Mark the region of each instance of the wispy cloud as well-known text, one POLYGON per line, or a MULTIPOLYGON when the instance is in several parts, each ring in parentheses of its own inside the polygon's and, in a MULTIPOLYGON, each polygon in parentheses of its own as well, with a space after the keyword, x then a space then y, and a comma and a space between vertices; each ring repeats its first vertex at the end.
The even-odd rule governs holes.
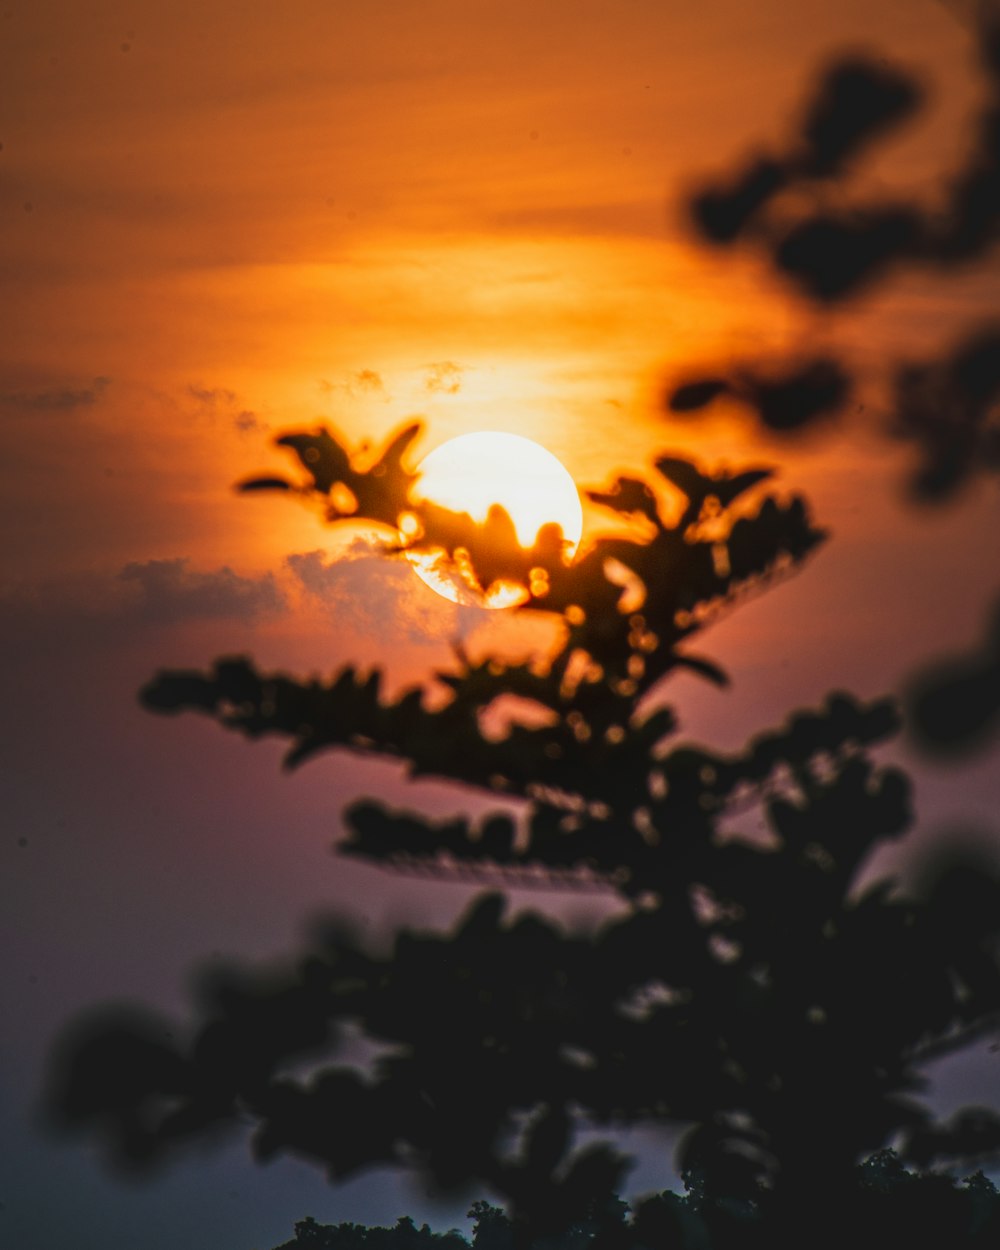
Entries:
POLYGON ((358 387, 363 390, 372 392, 385 393, 385 388, 384 383, 379 373, 371 369, 362 369, 354 375, 354 379, 358 387))
POLYGON ((352 398, 375 398, 387 401, 390 396, 382 376, 376 369, 365 368, 349 373, 345 380, 338 382, 320 378, 319 389, 326 395, 338 394, 346 395, 352 398))
POLYGON ((328 559, 321 551, 293 554, 287 558, 286 565, 303 591, 339 621, 363 632, 376 632, 381 638, 392 633, 408 642, 422 643, 453 639, 459 632, 459 609, 431 592, 419 582, 407 561, 387 559, 381 549, 361 540, 335 559, 328 559))
POLYGON ((110 384, 111 378, 97 375, 88 386, 63 386, 34 390, 19 389, 0 391, 0 405, 34 411, 66 411, 95 404, 110 384))
POLYGON ((230 418, 234 427, 242 434, 260 434, 270 430, 270 425, 256 411, 243 405, 240 395, 234 390, 224 387, 212 387, 192 382, 186 388, 188 396, 196 401, 201 411, 213 418, 219 417, 230 418))
POLYGON ((464 370, 463 366, 451 361, 429 363, 425 368, 425 389, 432 394, 457 394, 461 389, 464 370))
POLYGON ((266 431, 270 427, 256 413, 249 409, 244 409, 237 413, 234 419, 234 425, 239 432, 245 434, 258 434, 266 431))
POLYGON ((227 388, 220 388, 208 387, 197 384, 189 384, 187 388, 189 395, 203 405, 214 408, 219 406, 230 407, 236 403, 238 398, 235 392, 227 388))
POLYGON ((141 617, 161 624, 193 619, 227 619, 254 620, 281 612, 286 606, 285 597, 271 572, 255 577, 242 576, 227 566, 211 571, 203 572, 191 569, 186 558, 131 561, 118 574, 119 581, 133 585, 138 593, 137 607, 141 617))

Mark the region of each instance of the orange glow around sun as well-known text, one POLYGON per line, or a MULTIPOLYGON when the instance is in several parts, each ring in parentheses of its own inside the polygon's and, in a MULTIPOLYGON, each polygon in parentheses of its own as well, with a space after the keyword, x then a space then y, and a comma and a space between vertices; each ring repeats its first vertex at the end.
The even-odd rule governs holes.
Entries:
MULTIPOLYGON (((455 512, 468 514, 475 522, 484 523, 495 505, 500 505, 512 520, 519 545, 530 550, 543 526, 554 523, 561 528, 567 559, 576 551, 582 533, 583 517, 579 493, 571 476, 555 456, 537 443, 522 436, 497 432, 477 432, 456 437, 431 452, 419 465, 420 478, 413 498, 436 504, 455 512)), ((442 552, 412 551, 408 554, 415 571, 430 588, 454 602, 497 608, 513 606, 527 598, 524 586, 499 580, 482 593, 463 566, 461 551, 451 561, 442 552)), ((404 519, 403 537, 411 538, 404 519)))

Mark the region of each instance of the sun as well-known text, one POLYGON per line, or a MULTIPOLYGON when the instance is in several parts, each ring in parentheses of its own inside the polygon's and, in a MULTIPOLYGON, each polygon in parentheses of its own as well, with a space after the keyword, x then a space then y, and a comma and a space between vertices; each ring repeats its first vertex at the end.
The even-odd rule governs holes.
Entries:
MULTIPOLYGON (((513 523, 517 545, 526 550, 533 548, 543 527, 559 526, 564 544, 564 558, 570 559, 579 544, 583 523, 580 496, 572 477, 553 454, 533 440, 517 435, 492 431, 471 433, 451 439, 428 454, 417 468, 420 476, 411 496, 416 504, 425 502, 471 518, 481 524, 496 516, 496 505, 501 507, 513 523)), ((425 547, 407 553, 416 572, 431 589, 454 602, 475 604, 492 608, 510 607, 528 598, 525 585, 501 577, 483 592, 467 566, 463 567, 464 551, 459 547, 453 559, 425 547)), ((402 534, 410 542, 418 531, 415 518, 403 518, 402 534)))

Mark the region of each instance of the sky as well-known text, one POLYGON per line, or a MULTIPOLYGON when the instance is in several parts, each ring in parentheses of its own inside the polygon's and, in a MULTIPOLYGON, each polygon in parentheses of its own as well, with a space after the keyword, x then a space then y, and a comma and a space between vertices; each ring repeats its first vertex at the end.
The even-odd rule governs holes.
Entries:
MULTIPOLYGON (((136 999, 184 1013, 190 971, 209 952, 263 960, 293 949, 309 916, 340 908, 378 934, 402 920, 444 923, 469 901, 462 887, 393 877, 330 855, 344 804, 372 792, 441 812, 464 809, 468 797, 431 782, 405 788, 394 764, 329 755, 288 777, 275 744, 237 741, 195 718, 159 719, 139 709, 135 694, 155 671, 240 652, 294 672, 329 672, 349 659, 383 666, 397 688, 449 663, 456 637, 527 642, 516 625, 444 602, 400 564, 376 559, 282 500, 236 496, 240 476, 286 467, 270 441, 280 430, 330 422, 356 442, 376 441, 414 415, 426 421, 421 453, 457 434, 490 428, 537 438, 583 483, 597 487, 670 449, 714 465, 779 464, 778 491, 805 493, 833 538, 799 575, 728 615, 698 645, 731 672, 729 692, 679 678, 673 693, 685 735, 726 748, 837 687, 869 697, 900 686, 925 658, 974 645, 996 588, 997 491, 979 480, 949 507, 917 510, 903 497, 908 451, 884 439, 877 401, 850 421, 790 446, 765 441, 732 411, 696 425, 668 420, 661 397, 687 363, 828 341, 863 365, 940 345, 995 306, 996 261, 950 278, 910 276, 828 318, 808 311, 752 259, 723 257, 694 246, 680 211, 687 188, 787 133, 815 68, 840 49, 872 48, 927 81, 933 107, 858 176, 864 187, 930 197, 959 156, 978 96, 968 6, 924 0, 704 0, 292 0, 281 6, 248 0, 0 0, 0 518, 0 626, 5 752, 1 846, 0 1241, 25 1250, 141 1245, 148 1250, 263 1250, 289 1237, 295 1219, 390 1221, 405 1210, 442 1228, 462 1220, 396 1179, 375 1174, 338 1190, 294 1160, 254 1170, 241 1141, 134 1188, 105 1175, 88 1147, 51 1142, 36 1124, 45 1053, 73 1012, 101 1000, 136 999)), ((901 855, 914 854, 947 825, 984 826, 996 804, 995 756, 943 771, 896 749, 917 770, 921 820, 901 855)), ((997 1057, 984 1053, 935 1073, 934 1097, 947 1106, 997 1085, 997 1057)), ((639 1139, 634 1192, 668 1183, 662 1151, 639 1139)), ((598 901, 526 893, 518 901, 576 916, 598 901)))

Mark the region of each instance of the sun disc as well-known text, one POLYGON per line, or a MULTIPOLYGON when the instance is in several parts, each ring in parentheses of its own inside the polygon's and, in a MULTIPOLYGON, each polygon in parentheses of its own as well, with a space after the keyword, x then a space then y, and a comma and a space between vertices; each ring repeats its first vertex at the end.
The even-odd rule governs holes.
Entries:
MULTIPOLYGON (((486 522, 492 507, 500 504, 513 522, 518 545, 529 550, 535 543, 541 528, 554 522, 561 528, 567 557, 573 555, 581 538, 583 519, 579 493, 570 474, 551 452, 527 437, 499 432, 477 432, 455 437, 429 453, 418 467, 420 477, 412 496, 415 502, 426 501, 472 517, 478 523, 486 522)), ((415 571, 432 589, 455 602, 480 604, 489 607, 509 607, 528 598, 526 588, 516 583, 497 581, 483 595, 475 587, 475 579, 462 569, 460 560, 451 562, 443 553, 418 550, 408 553, 415 571)))

